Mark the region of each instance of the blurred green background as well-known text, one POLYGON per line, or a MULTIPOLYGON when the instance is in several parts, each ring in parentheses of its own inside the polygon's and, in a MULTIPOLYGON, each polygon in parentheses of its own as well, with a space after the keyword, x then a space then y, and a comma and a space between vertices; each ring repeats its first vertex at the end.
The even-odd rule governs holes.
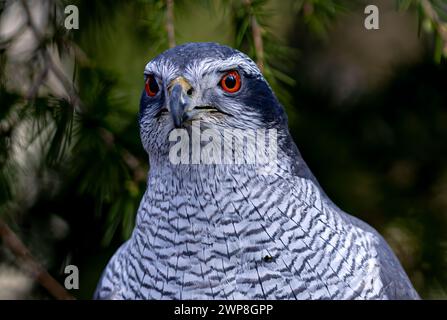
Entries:
MULTIPOLYGON (((332 0, 235 0, 169 1, 155 0, 115 1, 2 0, 0 4, 0 218, 21 240, 33 257, 61 283, 65 282, 64 266, 74 264, 80 269, 80 288, 69 292, 78 299, 90 299, 99 277, 109 258, 131 232, 139 202, 144 191, 148 160, 140 144, 137 120, 138 104, 143 85, 143 69, 149 60, 169 47, 167 16, 172 8, 175 42, 213 41, 239 48, 264 65, 264 73, 287 110, 291 132, 306 161, 329 196, 344 210, 364 220, 381 232, 398 256, 422 298, 447 299, 447 62, 447 0, 354 1, 332 0), (365 30, 364 10, 367 4, 376 4, 380 11, 380 30, 365 30), (66 30, 64 8, 71 3, 79 8, 79 30, 66 30), (258 27, 261 32, 262 52, 255 45, 254 38, 258 27)), ((53 295, 30 276, 28 260, 13 252, 0 231, 0 299, 54 299, 53 295)))

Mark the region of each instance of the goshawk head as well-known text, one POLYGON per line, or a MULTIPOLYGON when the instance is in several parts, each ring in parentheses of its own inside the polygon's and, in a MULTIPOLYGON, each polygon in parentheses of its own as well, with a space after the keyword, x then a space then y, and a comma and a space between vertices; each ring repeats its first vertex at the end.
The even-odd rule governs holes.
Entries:
POLYGON ((155 58, 146 65, 144 73, 145 85, 141 98, 140 107, 140 130, 142 142, 146 151, 151 155, 167 152, 169 146, 168 135, 175 128, 189 128, 194 120, 200 120, 201 128, 236 129, 268 129, 287 130, 287 119, 283 108, 278 101, 256 64, 246 55, 232 48, 214 43, 188 43, 166 51, 155 58))

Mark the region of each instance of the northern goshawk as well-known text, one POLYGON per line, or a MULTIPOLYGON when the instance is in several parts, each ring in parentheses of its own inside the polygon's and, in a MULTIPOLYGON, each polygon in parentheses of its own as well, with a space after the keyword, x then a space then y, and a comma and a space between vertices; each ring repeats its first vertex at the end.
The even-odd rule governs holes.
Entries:
POLYGON ((146 190, 137 213, 136 224, 130 239, 123 244, 111 259, 102 276, 95 293, 96 299, 415 299, 419 298, 398 260, 384 240, 372 227, 339 209, 325 194, 303 160, 289 132, 286 114, 255 63, 242 52, 214 43, 188 43, 166 51, 148 63, 145 68, 145 89, 142 93, 139 118, 141 141, 149 156, 150 167, 146 190), (209 128, 226 142, 245 134, 245 143, 262 132, 272 131, 264 145, 275 146, 275 157, 262 162, 251 161, 260 149, 247 147, 221 152, 216 136, 210 140, 209 128), (226 163, 202 150, 198 157, 194 152, 213 143, 217 154, 229 156, 233 163, 226 163), (208 135, 195 141, 191 135, 199 135, 208 130, 208 135), (244 156, 246 160, 238 162, 236 158, 244 156), (182 149, 186 154, 178 158, 182 149), (173 140, 172 132, 178 132, 173 140))

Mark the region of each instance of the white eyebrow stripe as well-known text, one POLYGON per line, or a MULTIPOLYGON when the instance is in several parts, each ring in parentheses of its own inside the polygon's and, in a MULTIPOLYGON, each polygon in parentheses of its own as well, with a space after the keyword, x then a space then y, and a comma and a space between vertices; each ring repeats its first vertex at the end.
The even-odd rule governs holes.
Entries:
MULTIPOLYGON (((194 79, 200 79, 205 74, 218 70, 222 71, 239 68, 243 70, 247 74, 256 77, 262 77, 262 74, 256 64, 247 56, 240 54, 236 54, 228 58, 222 60, 220 59, 208 58, 200 60, 194 60, 189 63, 184 70, 184 74, 194 79)), ((152 73, 158 75, 163 81, 168 82, 174 79, 174 77, 178 75, 179 71, 178 69, 172 61, 167 59, 158 59, 150 61, 146 66, 144 72, 145 74, 152 73)))
POLYGON ((150 61, 145 67, 144 73, 147 74, 152 73, 158 75, 162 80, 166 81, 166 79, 172 79, 175 75, 177 71, 177 69, 173 63, 169 60, 165 59, 159 59, 155 61, 154 60, 150 61))
POLYGON ((198 61, 194 61, 186 67, 185 72, 195 78, 202 76, 203 74, 211 72, 217 70, 228 70, 237 68, 241 68, 245 72, 250 75, 256 76, 260 76, 261 74, 257 66, 250 60, 246 57, 241 55, 234 55, 224 60, 218 60, 210 58, 205 59, 198 61))

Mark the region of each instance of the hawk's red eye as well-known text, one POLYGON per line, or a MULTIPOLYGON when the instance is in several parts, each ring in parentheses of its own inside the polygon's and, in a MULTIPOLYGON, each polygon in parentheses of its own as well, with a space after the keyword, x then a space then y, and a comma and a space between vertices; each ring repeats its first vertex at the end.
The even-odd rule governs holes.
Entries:
POLYGON ((238 91, 240 89, 241 85, 241 79, 239 73, 236 71, 231 71, 224 75, 221 80, 220 84, 223 90, 230 93, 234 93, 238 91))
POLYGON ((156 95, 158 93, 159 89, 159 87, 155 78, 153 75, 149 75, 147 78, 145 85, 145 90, 147 94, 147 95, 152 97, 156 95))

